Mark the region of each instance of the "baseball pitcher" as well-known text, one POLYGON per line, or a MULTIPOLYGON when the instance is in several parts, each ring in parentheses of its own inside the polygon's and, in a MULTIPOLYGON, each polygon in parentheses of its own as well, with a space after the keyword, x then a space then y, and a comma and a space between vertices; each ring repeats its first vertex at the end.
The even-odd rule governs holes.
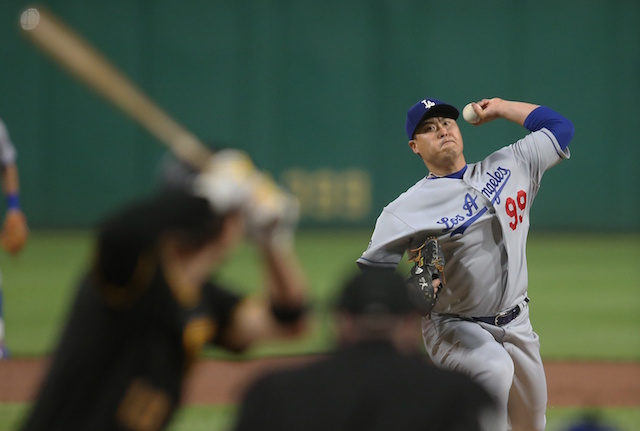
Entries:
POLYGON ((360 268, 375 267, 395 268, 406 252, 412 260, 422 257, 417 251, 434 238, 442 250, 443 278, 429 286, 428 278, 415 276, 423 271, 417 261, 408 282, 418 301, 422 301, 422 334, 428 356, 439 366, 467 373, 485 385, 501 404, 502 430, 545 430, 547 390, 538 337, 530 324, 526 251, 530 209, 537 194, 545 171, 570 156, 568 145, 574 134, 573 123, 547 107, 496 98, 482 100, 471 105, 477 117, 476 126, 501 118, 524 126, 530 133, 518 141, 498 150, 479 162, 467 164, 463 152, 463 137, 456 121, 459 115, 457 108, 438 100, 425 98, 411 107, 407 113, 406 130, 411 150, 423 160, 430 173, 383 209, 376 223, 368 248, 357 261, 360 268))

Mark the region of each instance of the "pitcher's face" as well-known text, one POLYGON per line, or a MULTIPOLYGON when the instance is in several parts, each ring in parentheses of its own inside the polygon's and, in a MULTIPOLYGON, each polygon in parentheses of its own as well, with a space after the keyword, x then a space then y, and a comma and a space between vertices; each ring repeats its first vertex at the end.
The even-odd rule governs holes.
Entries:
POLYGON ((414 153, 420 155, 430 171, 438 175, 444 175, 455 172, 464 167, 463 144, 463 139, 457 123, 454 119, 443 117, 434 117, 426 119, 417 128, 413 139, 409 141, 409 145, 414 153))

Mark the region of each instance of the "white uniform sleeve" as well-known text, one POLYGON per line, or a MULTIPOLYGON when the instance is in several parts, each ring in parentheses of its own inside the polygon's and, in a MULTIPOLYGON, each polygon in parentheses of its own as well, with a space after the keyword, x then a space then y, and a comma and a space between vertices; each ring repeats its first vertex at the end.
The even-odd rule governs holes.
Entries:
POLYGON ((570 159, 570 151, 568 147, 563 151, 554 135, 548 129, 544 128, 532 133, 512 145, 516 156, 531 166, 531 179, 535 186, 539 186, 543 173, 564 159, 570 159))
POLYGON ((410 242, 411 237, 416 233, 415 229, 407 224, 391 212, 385 209, 378 218, 368 248, 356 262, 361 266, 369 266, 389 268, 395 268, 402 258, 410 242))
POLYGON ((15 163, 16 155, 15 148, 10 140, 8 132, 3 122, 0 119, 0 166, 6 166, 15 163))

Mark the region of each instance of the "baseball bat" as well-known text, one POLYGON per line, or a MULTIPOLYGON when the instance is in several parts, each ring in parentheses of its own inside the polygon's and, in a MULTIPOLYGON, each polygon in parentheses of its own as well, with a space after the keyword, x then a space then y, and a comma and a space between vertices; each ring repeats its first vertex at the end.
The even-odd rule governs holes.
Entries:
POLYGON ((211 151, 193 134, 177 122, 147 96, 97 50, 79 35, 50 12, 42 8, 31 7, 24 10, 20 17, 20 25, 23 32, 34 44, 72 75, 80 80, 135 120, 169 148, 178 157, 200 171, 204 169, 212 155, 211 151))

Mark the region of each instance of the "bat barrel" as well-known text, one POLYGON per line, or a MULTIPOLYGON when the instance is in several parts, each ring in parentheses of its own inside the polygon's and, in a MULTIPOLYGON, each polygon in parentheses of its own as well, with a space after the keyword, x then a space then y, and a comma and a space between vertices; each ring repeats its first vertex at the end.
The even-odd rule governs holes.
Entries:
POLYGON ((24 10, 20 18, 20 24, 25 33, 34 44, 75 77, 79 79, 135 120, 166 145, 180 158, 198 169, 205 167, 212 153, 196 136, 183 127, 152 101, 137 87, 102 55, 77 34, 45 9, 31 7, 24 10))

